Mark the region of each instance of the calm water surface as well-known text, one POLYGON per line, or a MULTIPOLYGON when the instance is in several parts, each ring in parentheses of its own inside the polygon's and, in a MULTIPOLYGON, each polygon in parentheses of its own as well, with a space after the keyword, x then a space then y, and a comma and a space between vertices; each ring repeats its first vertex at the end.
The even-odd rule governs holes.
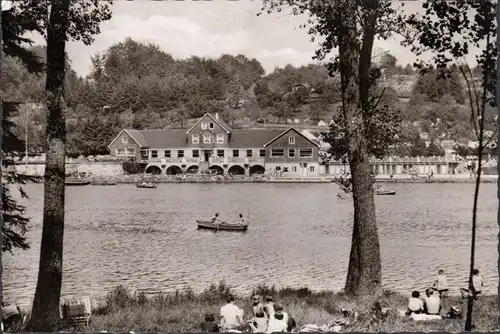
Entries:
MULTIPOLYGON (((90 295, 99 300, 113 287, 122 284, 132 289, 150 292, 169 291, 190 286, 200 291, 212 282, 224 279, 242 293, 261 283, 282 286, 307 286, 313 289, 341 290, 345 281, 350 245, 353 207, 351 200, 336 199, 337 189, 334 184, 161 184, 155 189, 138 189, 133 185, 68 187, 64 252, 63 297, 90 295), (197 231, 194 219, 210 218, 217 210, 223 218, 235 217, 241 211, 251 223, 248 233, 197 231)), ((406 292, 414 288, 423 289, 431 284, 438 269, 445 269, 453 292, 466 285, 469 261, 470 230, 473 184, 395 184, 385 186, 398 191, 396 196, 376 196, 377 214, 383 266, 383 281, 386 288, 406 292)), ((28 236, 33 248, 5 257, 5 297, 25 305, 31 301, 36 283, 41 232, 41 215, 43 203, 43 185, 27 185, 26 189, 31 198, 22 202, 28 207, 28 214, 33 218, 28 236)), ((477 239, 476 261, 485 281, 485 292, 495 292, 497 284, 497 226, 495 221, 497 205, 496 184, 482 184, 477 239)))

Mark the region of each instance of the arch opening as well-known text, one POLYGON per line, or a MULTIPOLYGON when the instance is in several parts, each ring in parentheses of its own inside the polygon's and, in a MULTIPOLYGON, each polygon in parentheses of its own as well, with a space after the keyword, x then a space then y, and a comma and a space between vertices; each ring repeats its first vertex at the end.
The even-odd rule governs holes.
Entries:
POLYGON ((194 174, 198 173, 199 169, 200 168, 196 165, 191 165, 193 166, 188 167, 186 171, 186 173, 193 174, 194 174))
POLYGON ((255 174, 264 174, 265 172, 265 168, 261 165, 252 165, 250 169, 250 175, 255 174))
POLYGON ((228 169, 228 173, 232 174, 233 175, 244 175, 245 173, 245 169, 241 166, 237 165, 233 165, 228 169))
POLYGON ((182 173, 182 169, 178 166, 174 165, 173 166, 169 166, 166 171, 166 174, 169 175, 175 175, 180 174, 182 173))
POLYGON ((145 173, 149 173, 151 174, 158 175, 162 174, 162 172, 161 168, 155 165, 153 165, 146 168, 145 173))
POLYGON ((223 168, 217 165, 213 165, 209 167, 209 170, 215 171, 215 173, 219 175, 223 175, 224 173, 224 172, 223 168))

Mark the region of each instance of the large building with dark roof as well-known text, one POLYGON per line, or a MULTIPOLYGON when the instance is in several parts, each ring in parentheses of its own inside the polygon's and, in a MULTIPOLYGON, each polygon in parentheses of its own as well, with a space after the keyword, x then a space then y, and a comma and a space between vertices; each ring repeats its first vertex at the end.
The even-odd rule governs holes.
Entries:
POLYGON ((314 139, 293 128, 283 129, 232 129, 216 115, 206 113, 199 121, 186 131, 179 129, 157 130, 136 130, 124 129, 115 137, 109 146, 111 156, 134 160, 145 165, 146 173, 163 174, 177 174, 183 172, 195 172, 208 169, 214 170, 221 174, 240 174, 248 175, 276 171, 282 172, 283 176, 298 177, 305 177, 318 176, 320 172, 318 159, 319 143, 314 139))

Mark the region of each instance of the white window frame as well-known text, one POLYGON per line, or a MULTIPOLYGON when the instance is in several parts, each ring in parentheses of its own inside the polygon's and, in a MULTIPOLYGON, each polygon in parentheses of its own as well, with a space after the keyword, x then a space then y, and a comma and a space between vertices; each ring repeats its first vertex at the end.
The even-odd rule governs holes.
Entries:
POLYGON ((215 126, 213 122, 210 122, 209 125, 209 129, 214 129, 215 127, 215 126))
POLYGON ((312 148, 308 148, 306 149, 300 149, 299 152, 299 157, 302 158, 312 158, 313 156, 313 150, 312 148), (305 155, 302 153, 306 150, 309 151, 310 149, 310 155, 305 155))
POLYGON ((207 133, 203 135, 203 140, 204 144, 208 144, 212 143, 212 135, 207 133))
POLYGON ((115 151, 116 156, 126 156, 126 148, 116 148, 115 151), (119 154, 119 152, 118 154, 119 150, 123 150, 123 154, 119 154))
POLYGON ((281 148, 271 148, 271 150, 270 154, 272 158, 279 158, 287 156, 285 154, 285 149, 281 148), (274 150, 280 150, 284 153, 281 155, 276 155, 274 154, 274 150))
POLYGON ((199 144, 199 134, 192 134, 192 144, 199 144))
POLYGON ((128 144, 128 137, 124 135, 121 139, 122 139, 122 143, 124 144, 128 144))
POLYGON ((126 156, 135 156, 135 149, 134 147, 130 147, 125 149, 126 153, 126 156), (132 150, 132 153, 130 154, 129 155, 129 150, 132 150))
POLYGON ((291 158, 295 158, 296 156, 296 152, 295 148, 289 148, 288 151, 288 157, 291 158), (293 152, 293 156, 289 154, 291 153, 289 152, 293 152))
POLYGON ((292 145, 296 144, 295 143, 295 137, 293 136, 289 136, 288 139, 288 143, 292 145))
POLYGON ((224 142, 224 134, 217 134, 216 137, 216 143, 219 144, 223 144, 224 142))
POLYGON ((309 172, 313 172, 311 173, 315 172, 315 166, 313 165, 311 166, 309 166, 309 172))
POLYGON ((150 150, 150 154, 152 159, 155 159, 159 158, 160 154, 159 155, 159 150, 150 150), (153 157, 153 151, 156 151, 156 157, 153 157))
POLYGON ((208 129, 208 124, 206 122, 202 122, 201 125, 201 129, 204 130, 208 129))

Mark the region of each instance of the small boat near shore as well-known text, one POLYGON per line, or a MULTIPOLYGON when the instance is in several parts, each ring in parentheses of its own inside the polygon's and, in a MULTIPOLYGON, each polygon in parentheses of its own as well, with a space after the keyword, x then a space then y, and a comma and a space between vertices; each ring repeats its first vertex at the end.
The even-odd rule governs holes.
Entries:
POLYGON ((378 195, 396 195, 396 191, 388 191, 382 190, 384 191, 375 191, 375 194, 378 195))
POLYGON ((144 188, 153 189, 157 187, 157 185, 156 183, 146 182, 143 182, 136 184, 136 187, 139 188, 144 188))
POLYGON ((248 227, 248 224, 242 225, 232 223, 222 222, 219 224, 215 224, 210 221, 196 220, 197 225, 198 229, 205 229, 217 231, 247 231, 248 227))
POLYGON ((66 186, 81 186, 90 185, 91 183, 90 181, 80 180, 66 180, 65 183, 66 186))

